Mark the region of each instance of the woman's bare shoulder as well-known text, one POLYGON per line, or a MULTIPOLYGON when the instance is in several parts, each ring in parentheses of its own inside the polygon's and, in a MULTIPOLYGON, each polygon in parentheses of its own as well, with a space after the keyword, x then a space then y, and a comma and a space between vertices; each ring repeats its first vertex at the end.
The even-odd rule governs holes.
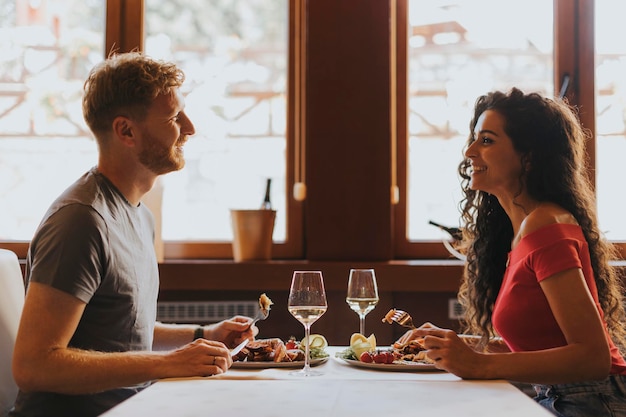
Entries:
POLYGON ((553 224, 578 224, 578 223, 572 214, 563 208, 553 203, 542 203, 525 218, 521 225, 520 234, 522 237, 546 226, 553 224))

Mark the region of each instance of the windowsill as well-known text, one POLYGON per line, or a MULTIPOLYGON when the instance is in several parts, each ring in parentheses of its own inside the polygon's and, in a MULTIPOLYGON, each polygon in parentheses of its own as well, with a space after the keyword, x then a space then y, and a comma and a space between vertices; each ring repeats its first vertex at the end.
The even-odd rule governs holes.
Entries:
MULTIPOLYGON (((161 291, 244 290, 258 291, 273 290, 284 290, 289 288, 292 271, 300 269, 311 270, 320 270, 324 273, 326 290, 344 290, 350 268, 375 268, 380 291, 433 292, 454 292, 458 291, 463 269, 463 261, 448 259, 399 260, 366 262, 360 261, 331 261, 277 260, 241 262, 237 263, 232 260, 184 259, 167 259, 159 264, 161 291)), ((616 260, 611 263, 621 269, 626 269, 626 260, 616 260)), ((19 259, 23 270, 25 264, 25 259, 19 259)))
MULTIPOLYGON (((236 262, 232 260, 178 259, 167 259, 159 265, 161 278, 161 291, 244 290, 258 291, 285 290, 289 288, 293 270, 321 270, 324 275, 326 290, 345 290, 350 268, 373 268, 376 272, 378 285, 380 292, 458 292, 463 270, 463 261, 450 259, 397 260, 385 261, 328 261, 282 260, 236 262)), ((626 261, 616 260, 611 263, 620 268, 626 268, 626 261)))
POLYGON ((344 290, 350 268, 373 268, 376 272, 379 291, 438 292, 456 292, 459 287, 464 262, 457 260, 422 260, 362 261, 328 261, 280 260, 237 262, 230 260, 183 260, 167 259, 159 265, 161 278, 161 291, 194 290, 284 290, 289 288, 292 272, 299 269, 312 270, 321 270, 324 274, 326 290, 344 290))

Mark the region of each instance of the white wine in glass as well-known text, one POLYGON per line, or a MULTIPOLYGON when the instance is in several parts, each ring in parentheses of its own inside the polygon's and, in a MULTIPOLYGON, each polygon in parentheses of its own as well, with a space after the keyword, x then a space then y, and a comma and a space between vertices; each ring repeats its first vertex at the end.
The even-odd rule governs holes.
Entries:
POLYGON ((350 271, 346 301, 352 310, 358 314, 360 321, 360 333, 365 335, 365 316, 376 307, 379 301, 376 278, 374 269, 351 269, 350 271))
POLYGON ((289 374, 293 375, 309 377, 323 374, 310 368, 310 331, 311 325, 325 313, 327 309, 327 303, 322 274, 321 271, 295 271, 293 274, 288 303, 288 310, 296 319, 302 323, 305 329, 305 364, 302 370, 294 371, 289 374))

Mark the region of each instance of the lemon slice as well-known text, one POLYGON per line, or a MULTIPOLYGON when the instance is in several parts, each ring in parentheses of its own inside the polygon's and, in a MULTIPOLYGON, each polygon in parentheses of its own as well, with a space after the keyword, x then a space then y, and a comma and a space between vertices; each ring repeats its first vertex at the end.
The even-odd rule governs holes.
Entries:
POLYGON ((367 338, 363 335, 359 333, 353 333, 350 339, 350 346, 352 346, 358 343, 363 342, 367 342, 367 338))
POLYGON ((363 352, 371 351, 373 350, 370 344, 366 341, 367 342, 357 342, 356 344, 352 345, 351 344, 351 348, 357 358, 359 358, 363 352))
POLYGON ((377 343, 376 338, 374 334, 371 334, 367 339, 367 343, 368 341, 372 349, 376 349, 377 343))
POLYGON ((363 335, 359 333, 354 333, 351 337, 350 342, 350 346, 352 347, 360 343, 367 343, 373 349, 375 349, 377 344, 376 338, 374 334, 371 334, 368 338, 363 335))
POLYGON ((373 333, 367 338, 363 335, 359 333, 352 334, 350 341, 350 347, 353 351, 356 357, 359 358, 362 353, 368 351, 374 351, 376 348, 376 339, 373 333))
MULTIPOLYGON (((313 334, 309 336, 310 342, 309 347, 312 348, 319 348, 323 349, 327 347, 328 343, 324 336, 323 336, 319 334, 313 334)), ((307 342, 307 341, 306 337, 299 343, 303 346, 306 346, 307 342)))

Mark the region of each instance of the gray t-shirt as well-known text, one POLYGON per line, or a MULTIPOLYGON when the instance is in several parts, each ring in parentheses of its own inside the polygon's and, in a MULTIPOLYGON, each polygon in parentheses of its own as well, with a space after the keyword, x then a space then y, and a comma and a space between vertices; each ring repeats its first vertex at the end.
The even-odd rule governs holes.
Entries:
MULTIPOLYGON (((154 236, 154 219, 146 205, 132 206, 107 178, 93 168, 70 187, 54 202, 45 215, 30 245, 27 261, 26 274, 28 281, 43 283, 70 294, 86 303, 85 311, 70 342, 70 347, 107 352, 151 350, 152 346, 159 283, 157 262, 153 244, 154 236)), ((14 416, 97 416, 142 389, 143 385, 87 395, 66 395, 36 392, 18 394, 14 416)))

